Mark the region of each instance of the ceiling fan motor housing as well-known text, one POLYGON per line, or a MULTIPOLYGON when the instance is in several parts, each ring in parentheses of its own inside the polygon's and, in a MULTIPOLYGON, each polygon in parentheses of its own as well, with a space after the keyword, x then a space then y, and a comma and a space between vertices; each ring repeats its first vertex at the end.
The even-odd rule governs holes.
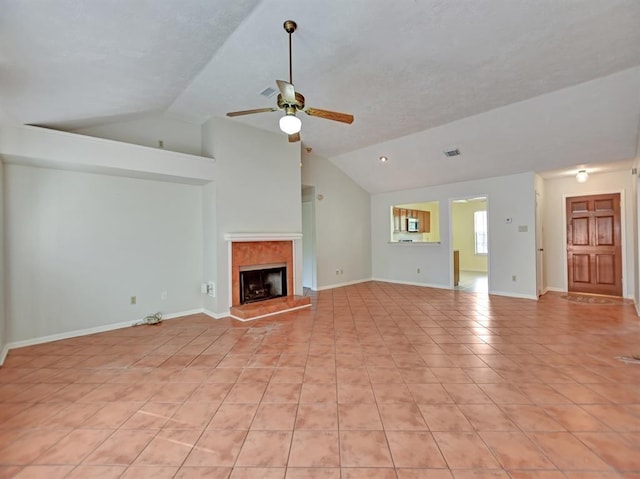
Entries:
POLYGON ((285 109, 288 107, 293 107, 298 110, 304 109, 305 103, 305 99, 303 95, 295 91, 295 95, 296 103, 291 103, 287 102, 282 96, 282 94, 278 94, 277 100, 277 104, 280 109, 285 109))

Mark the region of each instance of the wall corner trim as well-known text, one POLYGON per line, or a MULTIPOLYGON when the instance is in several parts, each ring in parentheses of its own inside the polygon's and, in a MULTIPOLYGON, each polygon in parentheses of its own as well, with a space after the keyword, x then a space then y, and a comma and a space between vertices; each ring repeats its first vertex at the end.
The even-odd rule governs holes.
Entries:
POLYGON ((5 345, 0 352, 0 367, 3 365, 7 355, 9 351, 9 345, 5 345))

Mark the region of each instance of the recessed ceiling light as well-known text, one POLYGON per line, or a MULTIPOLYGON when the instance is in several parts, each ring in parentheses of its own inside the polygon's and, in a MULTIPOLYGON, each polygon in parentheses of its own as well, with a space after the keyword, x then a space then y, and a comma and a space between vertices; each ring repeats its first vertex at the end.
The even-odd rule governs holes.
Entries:
POLYGON ((449 149, 444 151, 445 156, 450 157, 458 156, 462 154, 458 148, 453 148, 455 149, 449 149))
POLYGON ((379 159, 382 162, 386 162, 388 161, 388 157, 384 156, 380 156, 379 159))

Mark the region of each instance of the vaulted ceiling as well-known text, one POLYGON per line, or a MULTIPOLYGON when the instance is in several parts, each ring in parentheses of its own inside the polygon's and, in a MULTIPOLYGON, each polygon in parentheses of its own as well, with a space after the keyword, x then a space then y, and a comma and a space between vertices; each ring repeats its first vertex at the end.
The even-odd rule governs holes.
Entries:
MULTIPOLYGON (((288 37, 281 24, 290 17, 299 24, 293 36, 293 82, 310 106, 354 114, 352 126, 303 115, 302 140, 318 154, 332 160, 367 190, 377 192, 525 171, 545 171, 592 163, 618 164, 636 156, 640 109, 640 3, 636 0, 402 0, 396 3, 383 0, 224 0, 138 1, 110 0, 0 0, 0 122, 43 125, 67 130, 165 112, 198 123, 230 111, 274 106, 275 98, 259 94, 267 87, 275 88, 275 79, 288 80, 288 37), (460 147, 467 164, 442 164, 442 149, 460 147), (388 154, 394 165, 379 173, 371 161, 388 154), (416 167, 442 170, 436 175, 415 174, 416 167)), ((278 133, 279 113, 260 113, 231 120, 278 133)))

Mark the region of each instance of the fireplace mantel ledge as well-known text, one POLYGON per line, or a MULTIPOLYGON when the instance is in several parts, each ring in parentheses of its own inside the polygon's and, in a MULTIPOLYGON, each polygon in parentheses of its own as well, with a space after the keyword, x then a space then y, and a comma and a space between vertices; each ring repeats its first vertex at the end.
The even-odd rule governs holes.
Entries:
POLYGON ((269 241, 290 241, 302 239, 302 233, 228 233, 224 236, 226 241, 235 242, 269 241))

